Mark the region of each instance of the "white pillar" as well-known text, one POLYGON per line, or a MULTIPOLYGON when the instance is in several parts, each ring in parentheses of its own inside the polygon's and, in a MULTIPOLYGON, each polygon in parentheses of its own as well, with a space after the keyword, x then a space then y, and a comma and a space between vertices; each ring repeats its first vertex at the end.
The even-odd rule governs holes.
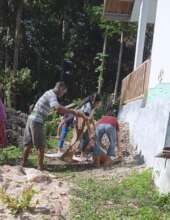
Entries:
POLYGON ((134 67, 134 71, 143 61, 143 55, 145 39, 146 28, 148 15, 149 7, 149 3, 147 3, 151 0, 141 0, 139 16, 138 26, 137 37, 136 47, 135 56, 134 67))

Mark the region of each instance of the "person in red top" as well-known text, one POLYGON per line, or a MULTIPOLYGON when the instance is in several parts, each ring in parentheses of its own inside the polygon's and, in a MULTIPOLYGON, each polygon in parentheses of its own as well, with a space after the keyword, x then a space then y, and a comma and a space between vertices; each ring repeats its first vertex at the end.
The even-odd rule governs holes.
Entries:
POLYGON ((99 153, 102 148, 102 146, 101 141, 104 134, 106 134, 107 135, 109 139, 110 145, 107 151, 107 155, 110 156, 114 156, 115 154, 115 147, 117 146, 118 150, 120 148, 119 143, 119 125, 117 120, 115 116, 114 118, 112 111, 112 107, 110 106, 108 106, 106 115, 105 115, 97 122, 96 129, 96 144, 97 148, 95 153, 96 155, 99 153))

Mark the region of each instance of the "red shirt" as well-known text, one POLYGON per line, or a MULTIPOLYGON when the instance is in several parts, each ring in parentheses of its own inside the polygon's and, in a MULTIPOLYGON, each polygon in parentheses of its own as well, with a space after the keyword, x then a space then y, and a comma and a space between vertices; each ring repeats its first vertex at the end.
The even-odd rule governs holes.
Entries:
POLYGON ((116 130, 119 130, 119 126, 118 122, 116 118, 112 116, 103 116, 97 123, 97 125, 102 124, 109 124, 116 128, 116 130))

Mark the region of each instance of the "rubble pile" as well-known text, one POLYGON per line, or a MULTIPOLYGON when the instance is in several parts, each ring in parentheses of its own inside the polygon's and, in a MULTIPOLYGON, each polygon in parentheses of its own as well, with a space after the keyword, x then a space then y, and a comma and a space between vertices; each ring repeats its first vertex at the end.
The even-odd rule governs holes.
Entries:
POLYGON ((17 215, 14 215, 9 207, 5 204, 0 197, 0 219, 5 220, 22 220, 20 219, 35 220, 48 219, 52 220, 69 219, 69 213, 68 215, 69 207, 69 188, 68 184, 55 178, 57 177, 45 171, 41 171, 31 168, 23 168, 19 166, 11 166, 5 165, 0 167, 0 189, 4 189, 7 194, 11 197, 15 198, 19 198, 23 191, 26 189, 32 188, 36 192, 31 201, 31 209, 25 210, 17 215))
POLYGON ((13 109, 6 109, 7 117, 6 129, 7 135, 8 145, 22 146, 23 140, 24 130, 26 125, 27 117, 28 117, 27 114, 24 113, 20 111, 17 111, 13 109))
POLYGON ((124 156, 128 156, 132 155, 130 156, 134 155, 134 148, 132 144, 130 142, 130 136, 128 123, 120 123, 120 146, 122 150, 124 156))

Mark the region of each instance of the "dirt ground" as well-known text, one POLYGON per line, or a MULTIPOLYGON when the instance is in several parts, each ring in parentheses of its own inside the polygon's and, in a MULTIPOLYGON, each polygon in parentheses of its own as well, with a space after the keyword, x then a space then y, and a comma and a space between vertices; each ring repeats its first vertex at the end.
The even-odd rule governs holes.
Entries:
POLYGON ((63 219, 68 220, 70 219, 69 212, 69 203, 71 194, 71 190, 73 182, 72 179, 77 176, 80 178, 93 178, 101 180, 108 180, 114 178, 121 182, 121 180, 135 171, 139 172, 145 169, 145 165, 143 165, 134 148, 129 141, 129 130, 127 124, 123 124, 121 127, 120 139, 121 141, 121 146, 123 153, 123 161, 107 169, 101 168, 97 169, 88 164, 82 165, 75 165, 63 164, 54 162, 54 164, 49 165, 47 171, 41 171, 31 168, 23 168, 19 166, 13 166, 5 165, 0 167, 0 189, 4 189, 8 195, 16 198, 20 196, 23 190, 32 187, 36 192, 32 200, 31 204, 31 208, 29 211, 25 211, 17 215, 13 215, 7 205, 0 201, 0 220, 49 220, 59 220, 63 219))

